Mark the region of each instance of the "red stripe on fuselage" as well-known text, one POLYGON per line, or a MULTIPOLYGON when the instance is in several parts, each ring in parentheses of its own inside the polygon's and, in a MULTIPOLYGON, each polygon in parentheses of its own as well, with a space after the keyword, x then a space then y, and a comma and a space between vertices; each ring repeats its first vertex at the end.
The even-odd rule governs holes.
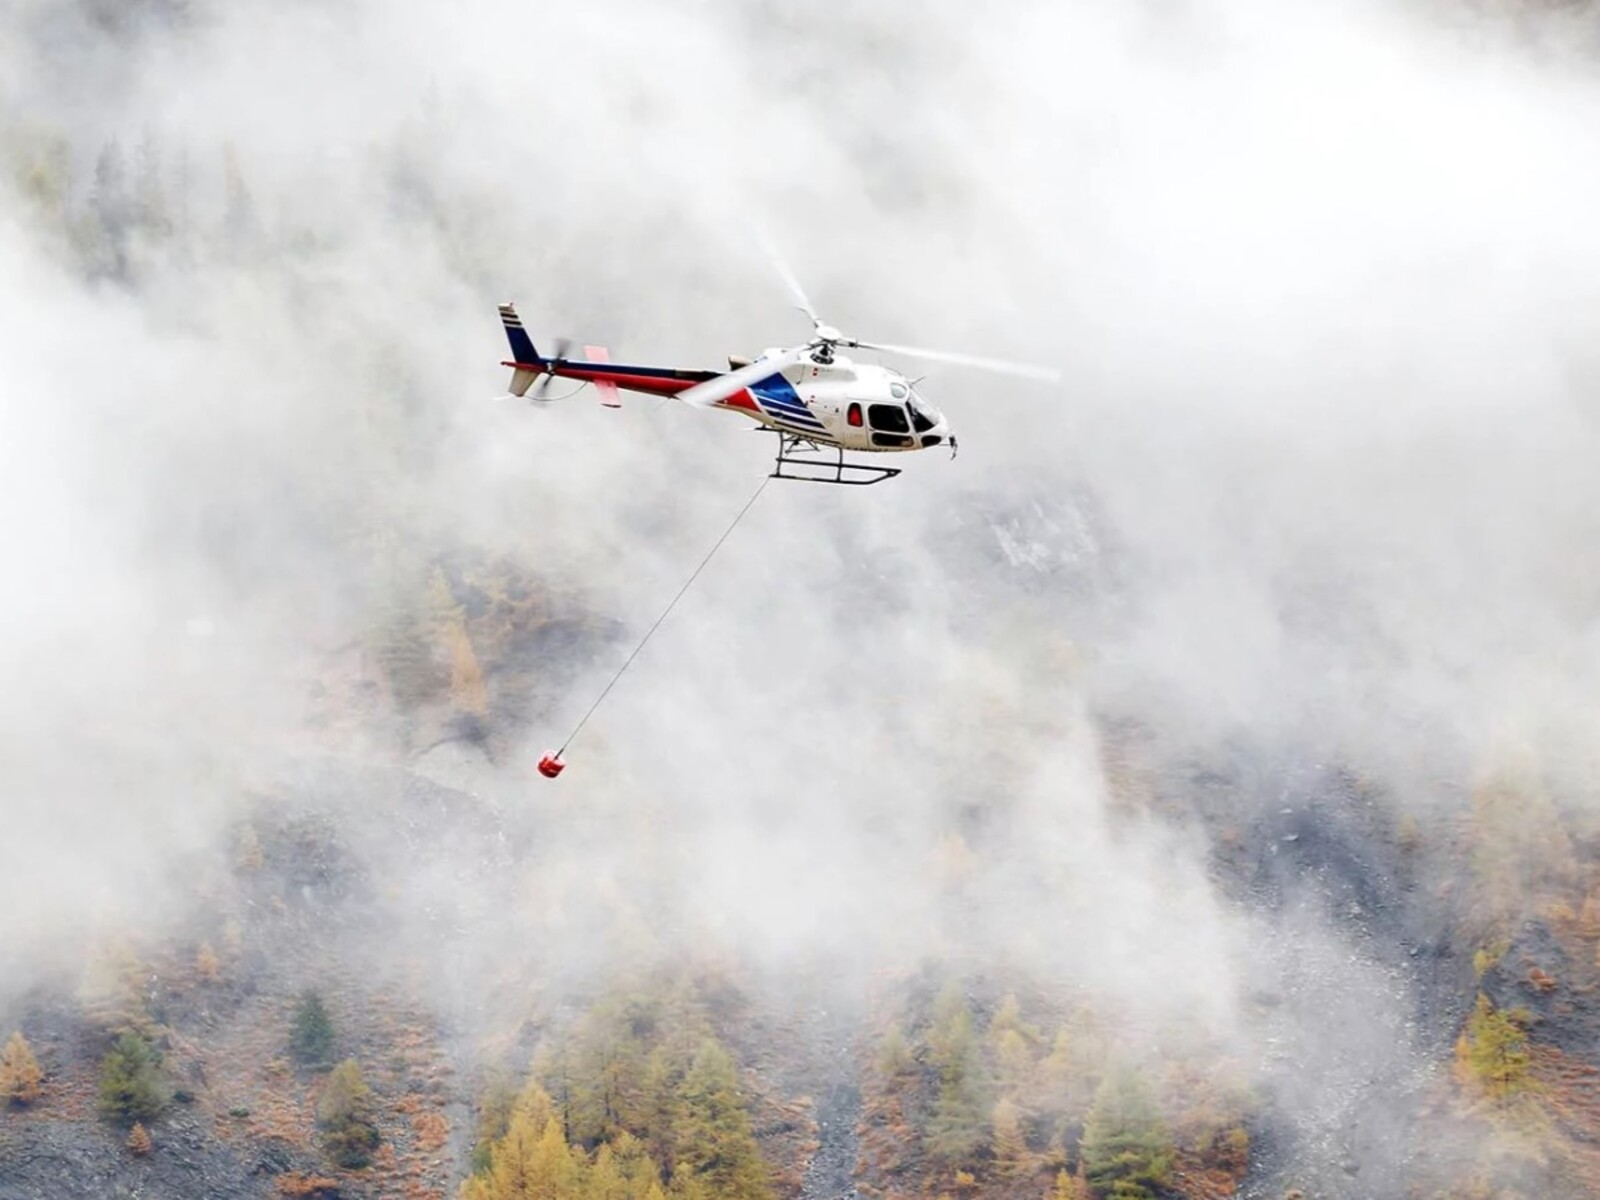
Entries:
MULTIPOLYGON (((501 365, 592 383, 609 383, 621 389, 661 396, 674 396, 708 379, 717 377, 717 372, 699 372, 704 378, 683 378, 664 372, 660 375, 617 371, 613 364, 565 361, 552 367, 550 363, 528 364, 506 361, 501 365)), ((761 410, 747 390, 743 390, 715 405, 759 414, 761 410)))

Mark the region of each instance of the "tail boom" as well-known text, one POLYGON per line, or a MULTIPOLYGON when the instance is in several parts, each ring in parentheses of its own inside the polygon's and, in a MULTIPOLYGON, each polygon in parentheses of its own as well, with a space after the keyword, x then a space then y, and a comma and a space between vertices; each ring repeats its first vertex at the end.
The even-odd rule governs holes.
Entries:
MULTIPOLYGON (((559 349, 555 359, 547 359, 539 354, 511 303, 498 306, 512 356, 501 364, 513 370, 510 392, 523 397, 536 379, 545 374, 595 384, 603 403, 613 407, 617 402, 617 389, 659 396, 672 396, 721 375, 716 371, 667 368, 611 363, 603 347, 585 347, 594 358, 587 361, 567 359, 559 349)), ((755 410, 755 405, 745 392, 717 406, 755 410)))

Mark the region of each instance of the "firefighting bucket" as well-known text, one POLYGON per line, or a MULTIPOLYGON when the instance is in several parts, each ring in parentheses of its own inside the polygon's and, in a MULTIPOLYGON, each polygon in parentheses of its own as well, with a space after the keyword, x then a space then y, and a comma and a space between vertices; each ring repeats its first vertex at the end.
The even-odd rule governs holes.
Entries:
POLYGON ((547 778, 554 779, 562 772, 566 764, 560 760, 559 752, 546 754, 539 760, 538 767, 539 773, 547 778))

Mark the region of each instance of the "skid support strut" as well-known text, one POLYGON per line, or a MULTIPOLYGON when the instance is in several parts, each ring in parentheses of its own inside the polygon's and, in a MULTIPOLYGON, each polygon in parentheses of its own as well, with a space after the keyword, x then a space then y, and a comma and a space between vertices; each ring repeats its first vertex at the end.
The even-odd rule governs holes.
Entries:
POLYGON ((774 429, 780 440, 772 478, 855 486, 864 486, 884 481, 900 474, 902 469, 846 461, 843 447, 823 446, 801 436, 774 429))

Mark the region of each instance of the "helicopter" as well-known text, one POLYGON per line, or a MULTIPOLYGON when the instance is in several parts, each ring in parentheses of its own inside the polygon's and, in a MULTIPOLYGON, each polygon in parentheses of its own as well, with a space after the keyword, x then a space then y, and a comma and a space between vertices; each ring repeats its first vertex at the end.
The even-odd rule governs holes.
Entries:
POLYGON ((586 359, 568 358, 569 341, 559 341, 549 358, 539 354, 511 302, 498 309, 513 357, 501 364, 513 369, 510 394, 524 398, 537 380, 531 400, 544 401, 552 379, 564 378, 593 384, 606 407, 620 407, 619 389, 676 398, 691 406, 732 411, 750 418, 779 437, 773 477, 834 484, 868 485, 899 476, 901 469, 847 459, 847 452, 881 453, 919 451, 948 445, 953 459, 959 445, 947 418, 916 389, 917 382, 891 367, 854 361, 839 350, 857 349, 944 362, 1048 382, 1059 382, 1059 372, 1042 366, 848 337, 821 319, 791 272, 782 271, 800 309, 812 322, 812 335, 805 343, 787 348, 769 348, 753 359, 730 357, 728 372, 617 364, 603 347, 585 346, 586 359))

